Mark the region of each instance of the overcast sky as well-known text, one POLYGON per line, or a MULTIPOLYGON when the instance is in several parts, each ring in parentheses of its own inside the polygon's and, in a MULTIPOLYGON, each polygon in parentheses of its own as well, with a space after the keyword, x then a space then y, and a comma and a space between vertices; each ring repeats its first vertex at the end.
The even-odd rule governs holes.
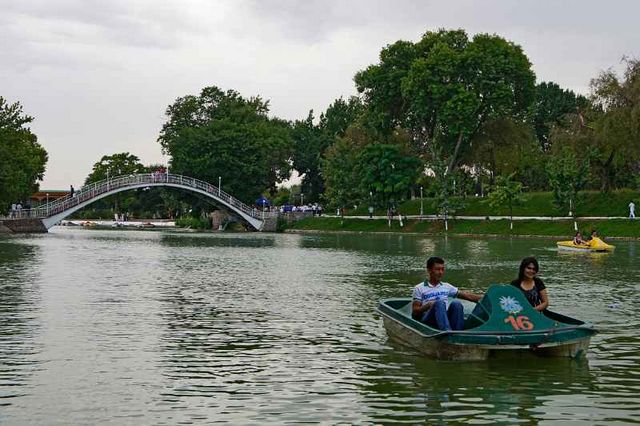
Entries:
POLYGON ((355 94, 353 74, 378 60, 381 48, 400 39, 416 41, 428 30, 464 28, 471 35, 482 32, 495 33, 524 47, 539 81, 552 81, 583 94, 588 93, 589 80, 606 68, 620 69, 621 56, 640 57, 639 1, 540 0, 416 1, 244 0, 0 0, 0 95, 10 102, 20 101, 26 113, 35 118, 31 128, 50 155, 42 189, 66 189, 70 184, 79 187, 101 156, 127 151, 138 156, 144 164, 166 162, 156 138, 165 119, 164 111, 177 97, 199 93, 201 88, 211 85, 236 90, 246 97, 258 95, 270 101, 272 115, 291 120, 304 118, 310 109, 321 113, 335 98, 355 94))

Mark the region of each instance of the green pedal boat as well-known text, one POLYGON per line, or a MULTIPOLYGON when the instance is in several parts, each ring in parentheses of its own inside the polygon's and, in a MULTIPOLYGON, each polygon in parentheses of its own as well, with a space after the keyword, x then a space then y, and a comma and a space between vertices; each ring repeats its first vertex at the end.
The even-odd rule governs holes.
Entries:
POLYGON ((386 299, 380 302, 378 309, 390 338, 434 358, 456 360, 483 360, 499 354, 519 354, 527 352, 541 356, 564 357, 578 358, 585 355, 592 337, 596 332, 593 325, 550 311, 541 313, 532 308, 520 290, 510 285, 492 285, 470 313, 465 314, 464 330, 455 331, 441 331, 411 318, 412 301, 410 298, 386 299))

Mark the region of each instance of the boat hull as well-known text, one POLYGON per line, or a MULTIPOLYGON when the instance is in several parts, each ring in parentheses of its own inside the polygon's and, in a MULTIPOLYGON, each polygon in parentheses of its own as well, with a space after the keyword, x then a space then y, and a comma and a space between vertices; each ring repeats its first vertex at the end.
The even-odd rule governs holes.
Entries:
POLYGON ((581 338, 570 341, 549 343, 545 343, 538 345, 514 345, 506 344, 502 345, 470 344, 451 343, 445 338, 435 338, 408 327, 394 319, 382 314, 383 322, 389 338, 398 343, 416 350, 430 358, 457 361, 480 361, 495 357, 508 356, 518 356, 524 354, 531 354, 536 356, 547 357, 581 358, 586 355, 590 342, 590 337, 581 338))
POLYGON ((463 330, 440 330, 412 318, 412 300, 408 298, 388 299, 381 301, 378 310, 383 320, 384 326, 391 340, 412 348, 431 358, 453 360, 483 360, 493 356, 532 354, 539 356, 579 358, 585 355, 592 337, 596 332, 592 325, 552 311, 537 312, 527 301, 522 291, 511 285, 491 285, 481 300, 465 316, 463 330))
POLYGON ((576 244, 572 241, 561 241, 557 242, 557 248, 560 250, 580 252, 609 252, 614 250, 615 246, 606 243, 600 239, 595 236, 592 240, 584 244, 576 244))

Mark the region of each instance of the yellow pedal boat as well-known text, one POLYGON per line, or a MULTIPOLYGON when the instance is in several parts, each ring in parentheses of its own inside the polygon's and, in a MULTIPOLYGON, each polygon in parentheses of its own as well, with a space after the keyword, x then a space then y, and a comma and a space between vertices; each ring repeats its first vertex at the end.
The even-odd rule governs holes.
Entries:
POLYGON ((615 246, 606 243, 599 238, 595 237, 590 240, 582 244, 576 244, 572 241, 561 241, 557 242, 558 249, 563 250, 575 251, 588 252, 607 252, 615 250, 615 246))

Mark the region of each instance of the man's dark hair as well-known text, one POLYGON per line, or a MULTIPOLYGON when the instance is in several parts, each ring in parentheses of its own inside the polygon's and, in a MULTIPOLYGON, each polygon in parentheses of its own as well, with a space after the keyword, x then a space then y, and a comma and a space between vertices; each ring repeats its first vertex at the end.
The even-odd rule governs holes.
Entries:
POLYGON ((433 256, 427 260, 427 269, 432 269, 435 264, 445 264, 445 261, 441 257, 433 256))

